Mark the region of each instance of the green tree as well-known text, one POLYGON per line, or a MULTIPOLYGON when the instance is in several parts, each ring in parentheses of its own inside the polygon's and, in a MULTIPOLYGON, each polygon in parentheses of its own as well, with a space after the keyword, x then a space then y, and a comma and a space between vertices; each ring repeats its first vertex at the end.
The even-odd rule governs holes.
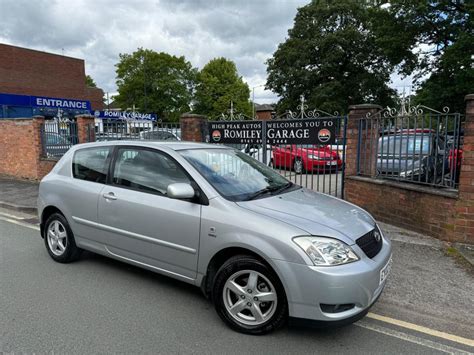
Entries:
POLYGON ((200 114, 205 114, 211 119, 216 119, 219 115, 228 111, 232 101, 234 111, 249 116, 251 115, 251 104, 249 100, 250 92, 248 85, 242 79, 238 74, 235 63, 225 58, 215 58, 205 65, 198 75, 195 97, 195 102, 194 111, 200 114))
POLYGON ((474 2, 454 0, 417 0, 408 2, 403 0, 390 0, 390 6, 383 6, 372 9, 375 33, 379 44, 394 63, 399 63, 399 72, 406 75, 413 74, 418 87, 414 101, 440 110, 447 105, 454 112, 464 112, 464 96, 472 92, 474 88, 474 69, 473 65, 474 45, 474 26, 473 22, 474 2))
POLYGON ((86 75, 86 79, 85 82, 86 86, 91 87, 92 87, 96 88, 97 86, 94 80, 93 79, 90 75, 86 75))
POLYGON ((330 111, 346 112, 349 104, 374 103, 382 105, 392 104, 395 93, 388 85, 394 64, 381 49, 371 29, 372 19, 366 2, 354 1, 342 1, 332 2, 316 0, 298 9, 293 28, 289 30, 288 39, 280 44, 273 56, 267 63, 267 71, 268 75, 266 87, 277 93, 281 98, 277 108, 279 112, 296 109, 300 95, 304 96, 309 107, 330 111))
POLYGON ((118 93, 114 100, 124 109, 135 107, 138 111, 155 113, 165 121, 177 121, 181 114, 190 110, 197 71, 192 66, 183 56, 177 57, 161 52, 140 48, 131 54, 119 54, 120 60, 116 65, 116 73, 118 93))

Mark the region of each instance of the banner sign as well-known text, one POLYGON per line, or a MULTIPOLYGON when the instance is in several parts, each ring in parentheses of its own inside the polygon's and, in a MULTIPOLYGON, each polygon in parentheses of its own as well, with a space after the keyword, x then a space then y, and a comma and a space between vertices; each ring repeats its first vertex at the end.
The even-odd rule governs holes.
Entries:
POLYGON ((150 113, 129 112, 117 111, 94 111, 93 114, 96 118, 116 120, 138 120, 153 121, 157 121, 157 115, 150 113))
POLYGON ((303 119, 283 120, 261 121, 227 121, 209 122, 210 143, 234 144, 239 143, 251 143, 262 144, 264 123, 266 127, 266 143, 271 145, 284 144, 299 144, 328 145, 335 144, 336 132, 336 119, 332 118, 321 118, 317 119, 303 119))
POLYGON ((317 119, 304 119, 282 120, 274 120, 266 122, 266 133, 267 143, 272 145, 279 144, 315 144, 328 145, 335 144, 336 132, 336 119, 332 118, 319 118, 317 119))
POLYGON ((262 127, 263 129, 262 121, 220 121, 216 122, 209 122, 208 125, 211 143, 235 144, 246 143, 262 143, 262 127))
POLYGON ((0 94, 0 105, 19 106, 39 107, 44 108, 56 108, 76 110, 90 110, 91 108, 90 101, 71 99, 60 98, 56 98, 37 96, 18 95, 10 94, 0 94))

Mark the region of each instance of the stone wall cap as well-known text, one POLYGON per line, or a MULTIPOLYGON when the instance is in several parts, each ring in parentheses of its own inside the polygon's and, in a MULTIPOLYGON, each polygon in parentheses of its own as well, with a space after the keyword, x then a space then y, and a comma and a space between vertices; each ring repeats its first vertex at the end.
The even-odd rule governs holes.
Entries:
POLYGON ((392 180, 384 179, 373 178, 364 176, 359 176, 353 175, 351 176, 346 176, 346 179, 360 181, 373 184, 380 185, 384 185, 401 189, 434 195, 440 196, 453 199, 459 199, 459 191, 452 189, 441 189, 433 187, 414 184, 407 182, 400 182, 392 180))
POLYGON ((376 109, 381 110, 382 108, 382 106, 375 104, 359 104, 357 105, 351 105, 349 106, 349 110, 357 110, 372 109, 376 109))
POLYGON ((469 94, 465 96, 464 100, 467 101, 474 100, 474 94, 469 94))
POLYGON ((204 115, 197 114, 191 113, 186 113, 182 114, 180 118, 193 118, 202 119, 206 119, 208 118, 204 115))

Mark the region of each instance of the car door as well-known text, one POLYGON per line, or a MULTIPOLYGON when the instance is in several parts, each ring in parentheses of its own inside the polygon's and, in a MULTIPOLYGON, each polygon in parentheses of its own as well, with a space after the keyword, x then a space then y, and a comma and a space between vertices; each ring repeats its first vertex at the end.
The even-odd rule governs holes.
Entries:
POLYGON ((166 194, 167 186, 173 183, 191 183, 191 178, 175 160, 164 152, 149 148, 128 146, 117 146, 110 172, 109 183, 104 189, 98 204, 99 222, 108 235, 108 251, 117 257, 147 265, 158 270, 181 278, 192 279, 196 278, 200 227, 201 205, 191 201, 168 198, 166 194))
POLYGON ((96 225, 98 221, 98 211, 97 209, 99 197, 103 189, 106 185, 108 167, 110 162, 112 146, 97 146, 79 149, 74 152, 71 169, 72 175, 64 186, 60 185, 60 193, 67 207, 66 217, 68 218, 75 236, 76 242, 80 247, 83 246, 95 249, 103 249, 103 245, 107 242, 106 237, 102 231, 96 229, 96 225))

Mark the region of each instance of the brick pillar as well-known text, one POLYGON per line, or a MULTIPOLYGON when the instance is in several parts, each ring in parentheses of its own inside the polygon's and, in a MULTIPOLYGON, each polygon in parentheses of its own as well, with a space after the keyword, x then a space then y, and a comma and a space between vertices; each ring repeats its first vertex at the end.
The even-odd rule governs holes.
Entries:
POLYGON ((470 94, 465 97, 466 106, 466 110, 464 128, 464 133, 463 156, 459 184, 459 197, 456 206, 454 225, 454 240, 474 244, 474 94, 470 94))
POLYGON ((43 144, 41 134, 41 127, 45 124, 45 120, 44 116, 33 116, 32 119, 33 135, 31 145, 35 153, 34 154, 36 155, 38 160, 43 156, 43 144))
POLYGON ((346 176, 357 175, 357 168, 359 141, 359 125, 362 124, 362 127, 367 127, 367 131, 364 129, 361 141, 361 154, 363 157, 362 161, 366 168, 365 173, 367 173, 371 176, 375 176, 376 156, 376 146, 378 135, 378 126, 377 122, 374 118, 370 119, 365 119, 368 113, 372 114, 375 118, 375 113, 381 110, 383 108, 379 105, 367 104, 360 105, 353 105, 349 107, 349 112, 347 124, 346 159, 345 172, 346 176), (369 162, 371 163, 369 167, 369 162))
POLYGON ((180 121, 181 133, 183 141, 205 142, 208 129, 207 126, 207 117, 202 115, 186 113, 181 116, 180 121))
POLYGON ((94 127, 95 123, 95 117, 91 115, 78 115, 76 117, 77 127, 78 143, 82 143, 93 142, 95 141, 95 131, 94 127))

